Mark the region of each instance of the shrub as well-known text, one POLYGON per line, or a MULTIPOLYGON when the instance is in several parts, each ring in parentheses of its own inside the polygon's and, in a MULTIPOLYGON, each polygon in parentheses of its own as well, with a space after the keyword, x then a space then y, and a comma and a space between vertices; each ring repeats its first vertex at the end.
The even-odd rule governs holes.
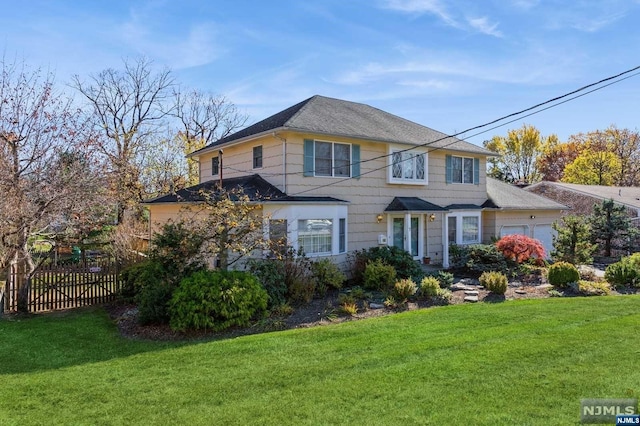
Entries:
POLYGON ((282 304, 274 306, 270 309, 270 314, 271 316, 280 317, 285 317, 291 315, 294 311, 294 310, 289 304, 285 303, 282 304))
POLYGON ((120 275, 121 281, 121 286, 119 292, 120 297, 129 302, 134 302, 139 294, 143 287, 152 285, 157 281, 158 277, 162 276, 164 272, 160 264, 152 260, 147 260, 127 267, 122 270, 120 275))
POLYGON ((170 321, 169 304, 176 287, 171 281, 159 278, 154 284, 143 287, 136 299, 138 307, 138 321, 142 324, 165 324, 170 321))
POLYGON ((539 240, 531 238, 525 235, 515 234, 502 237, 496 244, 497 249, 507 258, 519 264, 524 263, 530 260, 534 260, 538 264, 543 263, 546 257, 546 253, 544 248, 539 240))
POLYGON ((277 306, 286 304, 288 291, 285 273, 284 263, 278 260, 272 259, 253 259, 248 262, 249 271, 256 276, 268 295, 268 305, 270 309, 277 306))
POLYGON ((452 273, 444 271, 438 271, 435 277, 439 280, 440 286, 442 288, 450 288, 454 281, 454 276, 452 273))
POLYGON ((172 297, 169 307, 171 317, 170 324, 172 328, 177 330, 196 329, 210 329, 216 331, 223 330, 232 326, 247 326, 251 318, 259 315, 263 315, 266 311, 268 297, 266 292, 261 286, 256 277, 248 273, 236 271, 199 271, 182 280, 172 297))
POLYGON ((385 263, 380 259, 376 259, 376 260, 368 263, 365 269, 364 274, 363 285, 365 289, 387 291, 392 288, 396 280, 396 271, 394 267, 385 263))
POLYGON ((352 277, 355 283, 359 284, 363 282, 365 269, 367 264, 380 259, 385 264, 390 265, 395 268, 398 279, 411 278, 415 281, 420 281, 424 274, 422 269, 418 263, 414 260, 411 254, 402 249, 392 246, 382 246, 380 247, 374 247, 355 252, 349 255, 349 261, 351 264, 351 269, 352 277))
POLYGON ((449 289, 445 289, 439 288, 441 289, 438 289, 435 295, 431 297, 431 301, 432 300, 434 304, 441 305, 448 305, 451 301, 452 297, 452 293, 449 289))
POLYGON ((395 299, 398 300, 405 301, 416 293, 417 287, 415 282, 409 278, 405 278, 397 281, 394 285, 392 293, 395 299))
POLYGON ((345 302, 340 305, 340 310, 344 313, 348 315, 352 316, 356 315, 358 310, 357 305, 355 302, 349 303, 350 302, 345 302))
POLYGON ((501 295, 505 293, 508 287, 508 280, 506 276, 499 272, 491 271, 489 272, 485 272, 480 276, 479 280, 481 285, 483 285, 486 289, 495 294, 499 294, 501 295))
POLYGON ((419 295, 424 298, 428 298, 436 296, 438 294, 438 290, 440 290, 440 283, 438 279, 432 276, 424 277, 420 283, 419 295))
POLYGON ((591 235, 591 226, 583 216, 569 215, 563 217, 561 222, 554 222, 552 226, 558 235, 554 239, 554 249, 551 254, 555 261, 565 261, 574 264, 590 264, 593 260, 593 254, 598 247, 590 241, 591 235))
POLYGON ((312 300, 316 287, 316 283, 311 274, 311 262, 301 248, 297 253, 291 248, 285 254, 283 259, 283 263, 285 282, 288 294, 288 300, 294 304, 301 304, 308 303, 312 300))
POLYGON ((619 261, 608 266, 605 271, 605 278, 607 282, 617 286, 622 286, 631 285, 640 287, 640 253, 635 253, 630 256, 624 257, 619 261))
POLYGON ((467 246, 453 245, 450 246, 451 263, 452 268, 476 275, 482 274, 482 272, 494 270, 495 271, 508 272, 510 267, 508 260, 497 248, 495 245, 476 244, 467 246))
POLYGON ((351 294, 344 293, 340 293, 338 297, 338 302, 340 305, 345 304, 355 304, 356 302, 356 297, 351 294))
POLYGON ((316 283, 316 291, 320 297, 325 297, 328 288, 340 289, 342 286, 346 278, 344 274, 340 270, 337 265, 333 263, 330 259, 325 258, 311 263, 311 273, 316 283))
POLYGON ((579 293, 587 296, 598 295, 606 295, 610 294, 610 288, 608 284, 603 282, 596 282, 584 280, 579 280, 578 282, 569 284, 573 290, 579 293))
POLYGON ((548 279, 549 283, 557 287, 567 287, 570 283, 579 281, 580 277, 578 270, 575 266, 567 262, 558 262, 553 264, 549 267, 548 274, 548 279))
POLYGON ((358 286, 351 288, 351 290, 349 294, 352 296, 356 299, 367 299, 369 296, 365 291, 364 289, 358 286))

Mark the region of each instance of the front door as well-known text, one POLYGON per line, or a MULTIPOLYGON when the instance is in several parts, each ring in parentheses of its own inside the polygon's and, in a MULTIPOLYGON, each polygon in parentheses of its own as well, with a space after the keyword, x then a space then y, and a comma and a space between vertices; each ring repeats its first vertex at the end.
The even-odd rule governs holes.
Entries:
POLYGON ((421 254, 421 248, 423 244, 423 235, 422 224, 420 219, 422 215, 411 215, 408 222, 405 217, 393 217, 391 223, 392 245, 399 248, 410 252, 413 257, 418 258, 421 254))

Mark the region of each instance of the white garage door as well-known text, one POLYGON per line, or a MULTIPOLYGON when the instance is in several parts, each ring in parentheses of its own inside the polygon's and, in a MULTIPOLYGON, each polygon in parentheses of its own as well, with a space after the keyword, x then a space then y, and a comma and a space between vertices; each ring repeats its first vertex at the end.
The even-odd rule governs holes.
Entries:
POLYGON ((553 249, 553 237, 555 234, 555 232, 550 224, 538 224, 534 226, 534 233, 533 237, 541 241, 547 253, 547 256, 550 257, 551 252, 553 249))

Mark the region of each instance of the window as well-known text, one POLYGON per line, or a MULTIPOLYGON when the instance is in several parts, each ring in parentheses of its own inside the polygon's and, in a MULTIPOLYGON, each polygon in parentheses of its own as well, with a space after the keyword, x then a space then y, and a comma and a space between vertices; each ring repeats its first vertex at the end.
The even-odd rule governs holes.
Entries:
POLYGON ((262 168, 263 166, 263 162, 262 145, 253 147, 253 168, 255 169, 262 168))
POLYGON ((219 157, 213 157, 212 160, 212 164, 211 168, 212 172, 212 176, 218 175, 219 173, 219 157))
POLYGON ((298 246, 304 250, 305 254, 330 254, 332 250, 333 219, 307 219, 305 220, 298 220, 298 246))
POLYGON ((339 252, 342 253, 346 252, 346 219, 344 218, 340 218, 339 221, 339 252))
POLYGON ((462 216, 462 243, 466 244, 479 242, 479 218, 476 216, 462 216))
POLYGON ((351 147, 347 144, 315 141, 315 175, 318 176, 350 177, 350 166, 351 160, 350 155, 351 147))
POLYGON ((389 181, 397 183, 427 184, 427 154, 423 152, 396 150, 391 150, 391 163, 389 181))
POLYGON ((281 255, 285 255, 287 248, 287 219, 269 219, 269 237, 270 247, 273 252, 281 255))
POLYGON ((447 228, 448 244, 473 244, 480 243, 481 238, 480 223, 481 213, 468 211, 466 212, 459 212, 449 215, 447 219, 447 228))
POLYGON ((476 183, 474 178, 475 174, 475 168, 478 166, 473 164, 476 163, 474 158, 461 157, 455 156, 450 156, 451 172, 451 182, 454 183, 468 184, 472 184, 476 183))

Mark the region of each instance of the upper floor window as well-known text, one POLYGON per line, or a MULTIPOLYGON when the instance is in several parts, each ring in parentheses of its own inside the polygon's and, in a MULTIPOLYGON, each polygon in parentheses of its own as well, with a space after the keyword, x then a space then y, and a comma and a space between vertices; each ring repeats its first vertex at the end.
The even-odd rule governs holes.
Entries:
POLYGON ((472 184, 479 184, 479 159, 475 158, 457 156, 447 155, 446 158, 446 167, 447 183, 472 184))
POLYGON ((211 168, 211 172, 212 176, 215 176, 219 174, 219 157, 213 157, 212 159, 211 168))
POLYGON ((428 158, 427 153, 419 151, 413 150, 391 149, 390 158, 389 182, 396 183, 423 184, 427 184, 428 169, 427 160, 428 158))
POLYGON ((321 176, 350 177, 350 145, 338 143, 323 142, 315 141, 315 176, 321 176))
POLYGON ((311 176, 336 177, 352 177, 356 179, 360 177, 360 146, 357 144, 317 141, 310 139, 304 139, 304 153, 303 174, 307 177, 311 176))
POLYGON ((255 169, 262 168, 263 166, 263 160, 262 145, 253 147, 253 168, 255 169))

